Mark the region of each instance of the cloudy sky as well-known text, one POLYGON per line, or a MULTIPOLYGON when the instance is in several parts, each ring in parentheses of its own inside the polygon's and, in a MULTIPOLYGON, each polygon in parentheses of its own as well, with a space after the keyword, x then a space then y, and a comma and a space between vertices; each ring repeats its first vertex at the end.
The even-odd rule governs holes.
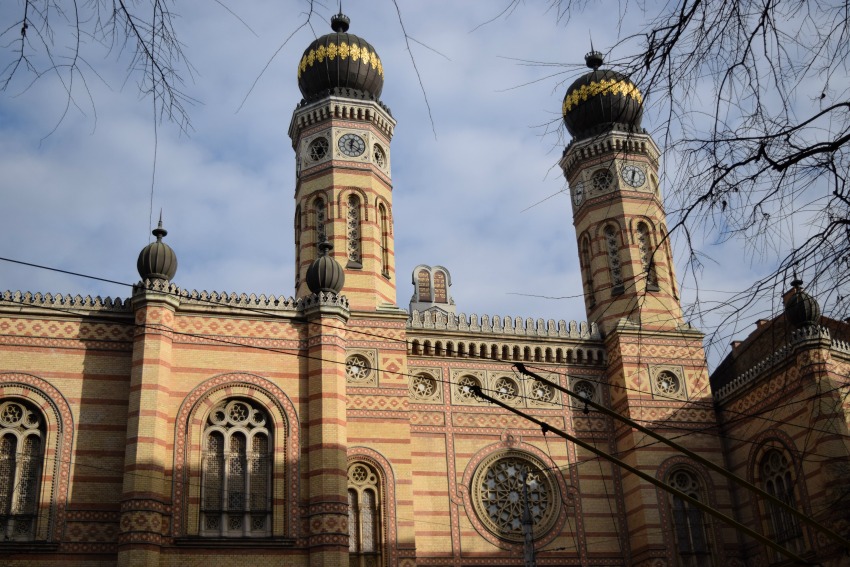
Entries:
MULTIPOLYGON (((296 64, 312 38, 330 32, 327 21, 338 5, 328 1, 304 28, 306 1, 299 0, 234 3, 181 3, 175 24, 192 69, 183 73, 185 94, 198 102, 188 107, 191 129, 185 134, 174 123, 154 121, 152 98, 139 95, 137 74, 127 74, 128 50, 84 42, 79 74, 64 69, 38 78, 21 68, 0 96, 1 256, 131 284, 139 278, 134 265, 160 210, 180 264, 174 282, 186 289, 292 295, 294 261, 292 228, 295 160, 287 132, 292 110, 301 98, 296 83, 296 64)), ((351 31, 375 45, 385 68, 383 99, 398 122, 393 142, 394 220, 399 305, 406 307, 412 293, 411 272, 418 263, 446 265, 453 277, 452 293, 461 313, 585 320, 570 204, 558 165, 565 132, 559 121, 561 100, 568 85, 582 72, 591 33, 597 49, 613 46, 621 20, 616 10, 590 7, 566 20, 547 8, 550 2, 528 2, 500 17, 504 2, 398 1, 401 16, 412 41, 408 50, 396 10, 391 0, 345 0, 344 11, 351 17, 351 31), (560 64, 556 66, 528 65, 524 61, 560 64)), ((4 262, 0 266, 0 289, 128 297, 127 287, 4 262)), ((731 270, 710 263, 701 278, 702 299, 722 299, 722 292, 751 279, 748 260, 737 258, 731 270)), ((3 1, 0 12, 3 30, 20 18, 21 1, 3 1)), ((57 62, 68 63, 68 29, 58 29, 53 50, 57 62)), ((715 259, 729 254, 708 242, 705 248, 715 259)), ((4 41, 2 53, 4 68, 14 54, 4 41)), ((685 303, 695 299, 685 280, 685 303)))

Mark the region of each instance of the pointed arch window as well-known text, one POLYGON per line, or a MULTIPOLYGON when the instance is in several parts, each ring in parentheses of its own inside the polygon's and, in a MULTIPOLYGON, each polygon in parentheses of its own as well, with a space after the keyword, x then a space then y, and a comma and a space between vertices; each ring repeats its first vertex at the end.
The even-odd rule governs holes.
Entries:
MULTIPOLYGON (((700 509, 674 495, 670 495, 677 554, 680 567, 700 567, 713 565, 704 515, 700 509)), ((667 483, 678 490, 699 501, 705 501, 702 488, 696 476, 689 471, 682 469, 677 469, 669 475, 667 483)))
POLYGON ((258 537, 271 535, 271 465, 269 420, 263 410, 244 400, 231 400, 220 403, 210 412, 203 435, 203 451, 200 535, 216 537, 258 537))
POLYGON ((590 241, 586 234, 582 239, 581 244, 581 262, 583 269, 585 282, 586 296, 590 306, 594 306, 596 302, 595 298, 594 285, 592 273, 590 247, 590 241))
POLYGON ((620 260, 619 251, 618 232, 613 225, 607 225, 604 230, 604 234, 608 258, 610 275, 612 288, 612 294, 621 294, 624 290, 621 264, 620 260))
POLYGON ((320 197, 314 201, 314 208, 315 212, 314 215, 316 231, 316 243, 327 241, 326 222, 327 218, 325 201, 320 197))
POLYGON ((385 277, 389 278, 390 274, 389 263, 389 224, 386 207, 381 203, 379 206, 379 212, 381 235, 381 272, 385 277))
POLYGON ((361 240, 361 217, 360 200, 356 195, 352 194, 348 196, 347 229, 348 263, 347 267, 352 268, 362 268, 361 240))
POLYGON ((44 420, 38 411, 23 402, 15 400, 0 403, 0 538, 13 541, 33 540, 38 509, 40 480, 43 461, 44 431, 44 420))
MULTIPOLYGON (((789 506, 796 508, 796 500, 794 492, 794 480, 789 462, 784 453, 776 449, 771 449, 764 454, 760 466, 764 490, 768 493, 789 506)), ((769 535, 778 543, 795 552, 801 552, 803 548, 803 536, 799 520, 786 510, 771 502, 766 502, 769 535)))
POLYGON ((646 279, 646 289, 650 291, 658 291, 658 283, 653 255, 654 250, 648 226, 645 222, 639 222, 637 226, 637 240, 642 269, 646 279))
POLYGON ((383 546, 381 540, 382 531, 381 526, 381 494, 379 476, 373 468, 365 463, 355 462, 348 469, 349 534, 349 564, 353 567, 370 567, 382 564, 381 554, 383 546))

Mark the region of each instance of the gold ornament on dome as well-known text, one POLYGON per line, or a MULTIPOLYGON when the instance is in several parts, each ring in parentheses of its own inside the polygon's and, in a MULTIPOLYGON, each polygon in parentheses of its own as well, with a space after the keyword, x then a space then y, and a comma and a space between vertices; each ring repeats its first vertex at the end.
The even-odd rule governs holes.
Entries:
POLYGON ((598 95, 620 95, 632 98, 642 104, 642 94, 635 85, 628 81, 615 79, 603 79, 599 81, 593 81, 574 90, 565 97, 562 107, 562 113, 565 115, 580 103, 598 95))
POLYGON ((336 43, 329 43, 310 50, 302 56, 298 66, 298 79, 306 71, 308 67, 312 67, 316 63, 322 63, 325 59, 332 61, 338 57, 343 60, 350 57, 354 63, 360 60, 363 64, 368 65, 377 71, 382 78, 384 77, 382 62, 376 53, 371 51, 366 47, 361 47, 356 44, 349 45, 345 42, 341 42, 338 46, 336 43))

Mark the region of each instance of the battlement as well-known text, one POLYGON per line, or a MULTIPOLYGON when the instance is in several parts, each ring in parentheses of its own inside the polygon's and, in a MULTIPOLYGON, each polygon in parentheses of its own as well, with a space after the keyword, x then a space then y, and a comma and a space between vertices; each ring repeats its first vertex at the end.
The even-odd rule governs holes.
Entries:
POLYGON ((411 329, 441 330, 518 336, 584 339, 592 339, 601 340, 601 335, 595 323, 580 322, 560 320, 556 323, 553 319, 548 320, 516 317, 480 316, 473 314, 467 317, 466 313, 454 314, 448 314, 437 312, 430 312, 420 313, 415 310, 411 312, 407 327, 411 329))
POLYGON ((4 291, 0 296, 3 302, 0 306, 12 304, 38 307, 110 312, 120 312, 125 313, 131 311, 131 301, 126 299, 96 296, 92 297, 88 295, 84 297, 80 295, 23 292, 19 291, 4 291))

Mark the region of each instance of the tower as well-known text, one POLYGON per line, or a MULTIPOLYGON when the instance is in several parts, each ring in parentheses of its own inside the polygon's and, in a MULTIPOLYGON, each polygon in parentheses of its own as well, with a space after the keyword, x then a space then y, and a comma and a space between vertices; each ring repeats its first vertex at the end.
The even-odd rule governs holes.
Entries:
MULTIPOLYGON (((643 95, 629 78, 612 70, 601 70, 602 54, 593 51, 585 56, 590 71, 576 80, 567 90, 562 108, 565 124, 572 137, 559 162, 569 183, 588 322, 597 323, 604 336, 608 365, 605 379, 612 409, 671 437, 684 427, 696 430, 682 443, 721 465, 723 460, 721 443, 713 432, 718 420, 712 408, 702 333, 683 322, 658 175, 660 151, 642 125, 643 95)), ((620 474, 624 497, 621 512, 627 523, 633 565, 650 565, 665 554, 662 532, 656 528, 662 509, 655 491, 630 474, 620 474)), ((654 447, 648 451, 642 433, 622 424, 615 426, 615 451, 631 466, 654 474, 674 485, 673 473, 689 465, 673 450, 654 447)), ((701 498, 707 498, 707 486, 714 486, 713 505, 731 513, 730 496, 723 479, 703 477, 701 498)))
POLYGON ((392 221, 392 187, 390 169, 390 144, 395 124, 389 109, 378 100, 383 87, 383 66, 374 48, 362 38, 348 33, 349 19, 340 13, 331 19, 333 32, 316 39, 305 50, 298 67, 298 81, 303 99, 293 114, 289 132, 296 155, 296 209, 294 223, 296 258, 296 298, 310 295, 305 279, 307 267, 318 257, 318 243, 328 241, 334 245, 333 257, 345 268, 346 293, 352 310, 373 311, 382 305, 396 304, 395 266, 392 221))
POLYGON ((681 312, 658 177, 659 150, 649 134, 641 126, 643 102, 641 93, 627 77, 613 71, 599 69, 602 63, 601 53, 591 52, 585 57, 592 70, 574 82, 569 88, 563 102, 563 114, 566 125, 573 138, 565 150, 560 163, 570 187, 588 320, 598 323, 603 331, 608 331, 621 319, 651 329, 673 329, 681 324, 681 312))

